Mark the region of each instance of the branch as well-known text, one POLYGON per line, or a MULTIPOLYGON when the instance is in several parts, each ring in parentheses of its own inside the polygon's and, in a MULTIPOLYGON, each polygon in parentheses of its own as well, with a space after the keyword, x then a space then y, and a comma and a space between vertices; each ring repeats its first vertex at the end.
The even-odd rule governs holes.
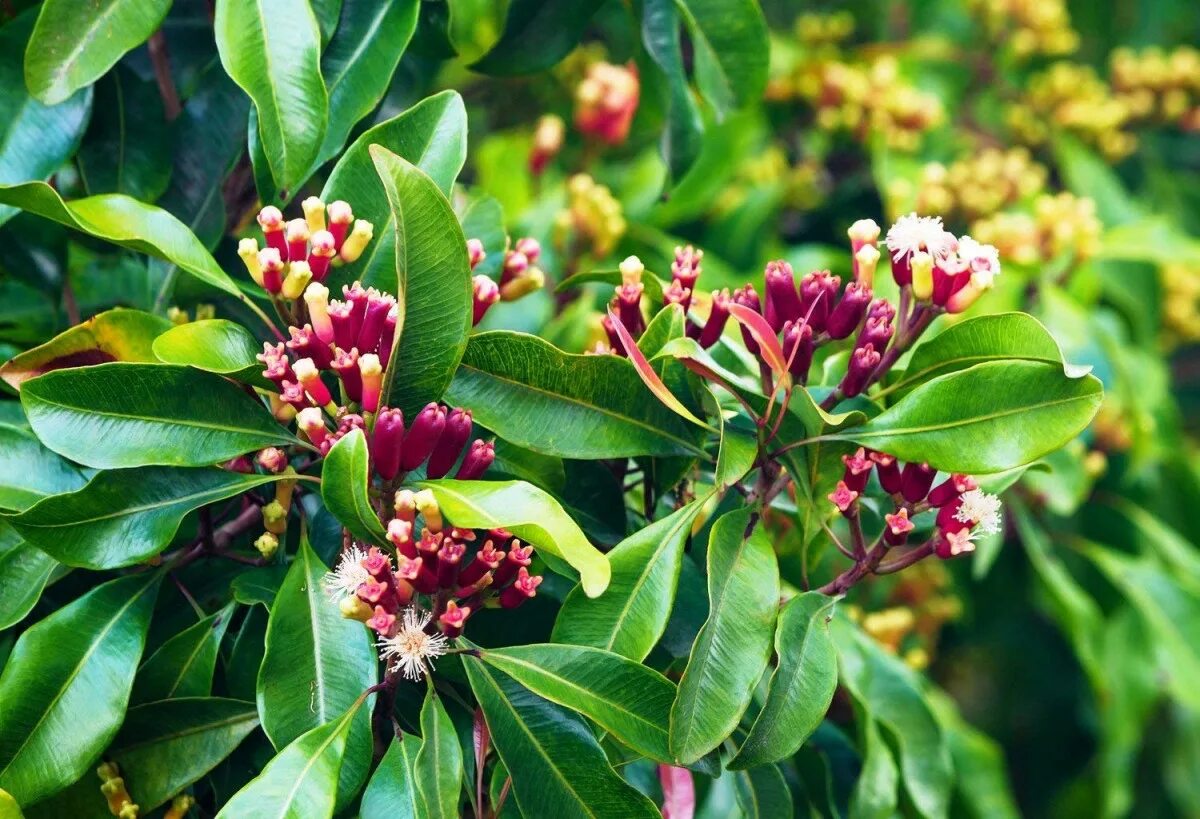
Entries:
POLYGON ((179 96, 172 77, 165 38, 161 28, 148 39, 148 48, 165 113, 168 122, 174 121, 178 117, 182 110, 179 96))

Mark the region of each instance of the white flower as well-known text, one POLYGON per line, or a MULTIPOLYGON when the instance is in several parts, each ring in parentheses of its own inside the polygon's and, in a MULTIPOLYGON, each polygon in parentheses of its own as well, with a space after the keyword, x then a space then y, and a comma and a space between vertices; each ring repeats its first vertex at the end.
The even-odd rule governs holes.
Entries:
POLYGON ((980 243, 969 236, 965 235, 959 240, 958 255, 967 265, 973 274, 990 274, 989 278, 999 274, 1001 270, 998 250, 994 245, 980 243))
POLYGON ((955 519, 960 522, 977 525, 979 533, 984 534, 998 533, 1001 529, 1001 521, 1000 514, 1001 502, 999 496, 986 493, 978 489, 973 489, 962 494, 960 499, 961 503, 955 514, 955 519))
POLYGON ((323 584, 329 597, 336 602, 345 597, 356 593, 360 585, 368 581, 372 577, 362 563, 368 555, 362 550, 355 546, 344 552, 336 568, 331 572, 326 573, 323 579, 323 584))
POLYGON ((912 213, 901 217, 889 228, 885 242, 894 260, 898 261, 918 251, 927 252, 936 259, 944 258, 955 250, 957 243, 955 236, 944 229, 940 217, 922 217, 912 213))
POLYGON ((378 643, 381 659, 387 663, 390 672, 400 671, 408 680, 417 681, 432 668, 432 660, 445 654, 448 647, 447 637, 439 633, 429 634, 425 631, 432 618, 431 614, 409 606, 404 612, 401 626, 394 636, 381 638, 378 643))

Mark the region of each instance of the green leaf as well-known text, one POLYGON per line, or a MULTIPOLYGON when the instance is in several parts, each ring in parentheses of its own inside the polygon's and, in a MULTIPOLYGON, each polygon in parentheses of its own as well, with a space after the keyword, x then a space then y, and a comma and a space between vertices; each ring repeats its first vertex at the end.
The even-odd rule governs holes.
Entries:
POLYGON ((568 595, 556 620, 552 638, 555 642, 583 645, 608 650, 639 662, 647 656, 664 632, 671 613, 680 571, 684 545, 691 532, 692 523, 708 498, 699 498, 670 515, 649 525, 619 543, 608 555, 612 578, 605 593, 597 598, 587 597, 579 587, 568 595))
POLYGON ((498 331, 472 335, 461 365, 447 394, 448 402, 471 409, 477 422, 511 442, 543 454, 584 459, 662 455, 701 455, 702 429, 683 420, 648 393, 630 362, 617 356, 575 355, 564 353, 542 339, 524 334, 498 331))
POLYGON ((233 752, 246 736, 258 726, 258 718, 254 703, 222 698, 188 697, 148 703, 131 708, 109 754, 136 795, 137 802, 142 811, 148 812, 163 804, 197 781, 233 752))
POLYGON ((56 452, 85 465, 103 469, 149 465, 205 466, 268 446, 288 446, 297 440, 279 425, 259 400, 247 396, 240 388, 219 376, 170 365, 111 363, 93 367, 52 372, 24 384, 21 398, 31 425, 40 440, 56 452))
POLYGON ((642 13, 641 30, 642 39, 648 53, 666 77, 669 89, 666 114, 667 126, 661 138, 661 152, 673 177, 681 178, 698 156, 703 140, 704 124, 696 101, 691 92, 685 71, 680 39, 680 23, 679 12, 674 0, 645 0, 642 13))
POLYGON ((364 433, 356 428, 338 441, 326 456, 322 472, 321 492, 326 508, 357 538, 387 547, 386 533, 368 495, 369 480, 369 452, 364 433))
POLYGON ((746 819, 773 819, 794 814, 795 810, 791 793, 780 769, 775 765, 766 765, 739 772, 735 780, 735 792, 737 803, 746 819))
POLYGON ((222 319, 207 319, 175 326, 154 340, 153 352, 157 359, 165 363, 192 367, 209 372, 230 376, 240 381, 265 386, 271 386, 261 374, 264 367, 255 357, 262 351, 261 343, 248 331, 237 323, 222 319))
POLYGON ((234 578, 230 585, 230 591, 237 602, 247 605, 261 604, 269 608, 273 602, 287 572, 287 567, 282 565, 270 565, 249 569, 234 578))
POLYGON ((31 433, 14 427, 0 426, 0 510, 24 510, 48 497, 82 487, 87 479, 77 467, 42 445, 31 433))
POLYGON ((696 639, 680 682, 670 721, 671 753, 678 763, 690 764, 700 759, 730 735, 749 704, 755 686, 768 664, 779 599, 779 576, 776 558, 768 536, 759 528, 747 537, 746 528, 754 520, 751 511, 746 509, 726 513, 712 527, 708 547, 709 616, 696 639))
POLYGON ((630 819, 660 817, 652 802, 629 785, 611 768, 603 751, 582 718, 536 695, 502 672, 474 658, 466 660, 465 666, 471 687, 484 714, 496 750, 512 778, 512 794, 522 814, 529 817, 618 816, 630 819))
POLYGON ((0 819, 23 819, 23 815, 19 805, 13 797, 6 791, 0 790, 0 819))
POLYGON ((93 83, 108 71, 123 55, 143 43, 159 26, 171 5, 170 0, 98 0, 85 10, 72 0, 45 0, 25 52, 25 81, 34 96, 49 105, 62 102, 80 89, 93 83))
POLYGON ((853 819, 891 819, 896 813, 900 774, 894 757, 883 737, 879 723, 870 716, 866 709, 860 709, 862 754, 862 767, 851 796, 849 816, 853 819))
POLYGON ((808 592, 795 597, 782 609, 775 637, 775 651, 778 657, 778 664, 769 681, 765 703, 737 754, 727 765, 731 768, 748 768, 782 760, 793 755, 819 726, 830 706, 837 683, 837 657, 828 629, 827 619, 835 600, 816 592, 808 592))
POLYGON ((214 25, 221 61, 227 73, 251 98, 257 111, 258 136, 276 187, 285 202, 297 186, 302 183, 321 148, 329 114, 327 94, 320 67, 321 34, 310 4, 304 0, 216 0, 214 25))
POLYGON ((419 485, 433 492, 445 517, 456 526, 481 529, 504 528, 523 540, 534 545, 543 554, 561 558, 580 573, 581 584, 589 596, 598 596, 609 586, 610 566, 605 556, 592 546, 580 529, 554 498, 536 487, 523 481, 463 481, 446 479, 435 481, 424 481, 419 485))
POLYGON ((884 394, 903 394, 935 377, 968 368, 982 362, 1019 360, 1045 362, 1063 366, 1071 378, 1085 374, 1086 370, 1067 368, 1058 344, 1043 324, 1028 314, 1015 312, 979 316, 954 324, 921 344, 915 349, 903 374, 895 381, 887 385, 884 394))
POLYGON ((460 815, 459 807, 463 777, 463 757, 457 734, 448 714, 430 684, 420 714, 420 724, 422 741, 413 766, 418 801, 421 806, 421 815, 433 819, 454 819, 460 815))
POLYGON ((667 726, 676 687, 658 672, 612 652, 588 647, 546 644, 499 649, 482 650, 481 657, 484 662, 497 668, 537 695, 584 715, 637 753, 659 762, 670 761, 667 726))
POLYGON ((720 115, 760 100, 765 89, 770 49, 766 24, 758 3, 753 0, 676 0, 680 15, 688 27, 694 52, 696 82, 702 94, 720 115))
POLYGON ((51 575, 58 564, 47 554, 23 542, 12 528, 0 522, 0 586, 6 590, 0 597, 0 630, 6 629, 23 620, 37 603, 51 575))
MULTIPOLYGON (((35 179, 44 180, 65 163, 78 147, 90 114, 92 102, 92 90, 85 87, 56 106, 46 106, 31 95, 27 89, 20 60, 17 55, 23 53, 37 16, 37 9, 28 9, 0 29, 0 53, 10 56, 0 62, 0 126, 0 184, 10 184, 35 179)), ((7 222, 17 211, 13 208, 0 205, 0 224, 7 222)))
POLYGON ((483 59, 471 66, 473 70, 492 75, 505 76, 536 73, 549 68, 560 61, 578 44, 592 17, 602 4, 601 0, 510 0, 503 36, 483 59))
POLYGON ((467 344, 472 318, 472 295, 471 276, 463 234, 449 202, 425 173, 399 156, 379 146, 371 146, 370 153, 390 204, 391 216, 385 236, 379 240, 380 249, 390 245, 394 252, 399 312, 396 330, 397 341, 385 373, 384 399, 389 406, 401 408, 408 417, 414 417, 427 402, 440 400, 453 378, 467 344))
POLYGON ((975 819, 1018 819, 1021 815, 1011 791, 1002 748, 986 735, 970 726, 958 713, 952 699, 940 693, 930 701, 945 734, 953 762, 956 781, 956 793, 975 819))
POLYGON ((337 29, 322 57, 321 64, 329 99, 329 121, 318 158, 320 164, 336 155, 344 145, 354 125, 375 109, 389 86, 398 64, 415 30, 419 5, 418 0, 344 0, 337 29))
POLYGON ((953 768, 944 736, 926 701, 915 673, 896 657, 887 653, 855 625, 840 617, 835 617, 830 625, 839 656, 841 681, 871 720, 878 721, 887 732, 892 745, 897 749, 901 776, 905 790, 919 814, 933 819, 947 815, 953 778, 953 768))
POLYGON ((268 609, 252 606, 246 614, 229 650, 228 657, 224 664, 224 679, 226 687, 231 695, 241 699, 255 700, 257 678, 264 652, 265 635, 268 617, 268 609))
POLYGON ((721 416, 721 438, 714 478, 717 489, 722 492, 742 479, 753 467, 758 455, 758 438, 752 431, 734 425, 731 420, 721 416))
POLYGON ((0 185, 0 203, 21 209, 126 248, 169 261, 208 285, 245 300, 234 281, 225 273, 198 238, 183 224, 168 212, 122 194, 104 194, 65 202, 52 187, 42 182, 30 182, 22 184, 0 185))
POLYGON ((447 35, 451 45, 460 59, 469 63, 478 60, 496 44, 502 35, 509 4, 508 0, 448 0, 449 17, 447 27, 447 35))
POLYGON ((1060 365, 1034 361, 993 361, 934 378, 913 390, 889 409, 862 425, 829 436, 835 440, 847 440, 882 451, 905 461, 924 461, 942 471, 975 474, 997 472, 1027 464, 1065 444, 1083 430, 1094 416, 1104 395, 1100 381, 1091 375, 1073 379, 1065 376, 1060 365))
POLYGON ((321 34, 321 41, 323 45, 329 42, 334 33, 339 27, 339 21, 344 0, 309 0, 321 34))
POLYGON ((14 357, 0 367, 0 377, 13 388, 19 390, 23 382, 49 371, 116 361, 139 362, 153 362, 157 360, 152 349, 154 339, 173 326, 164 318, 140 311, 117 308, 101 313, 59 334, 49 341, 14 357))
POLYGON ((236 605, 232 603, 170 638, 143 663, 136 676, 131 701, 136 704, 169 699, 208 696, 211 692, 219 648, 236 605))
POLYGON ((144 201, 154 201, 167 189, 171 168, 171 133, 168 127, 159 90, 154 80, 141 80, 129 69, 119 67, 103 78, 96 86, 94 111, 77 159, 81 179, 88 194, 123 193, 144 201))
POLYGON ((353 796, 344 792, 340 777, 353 728, 366 713, 361 707, 365 698, 359 698, 341 716, 318 725, 295 739, 267 764, 262 773, 235 794, 217 815, 218 819, 239 819, 250 816, 261 817, 265 806, 269 806, 272 816, 290 819, 327 819, 334 814, 337 800, 349 801, 353 796))
MULTIPOLYGON (((265 655, 259 670, 257 693, 258 710, 264 731, 277 750, 334 719, 377 681, 377 660, 367 629, 362 623, 342 617, 337 602, 327 598, 322 583, 326 568, 305 539, 271 608, 266 637, 265 655)), ((339 768, 338 805, 348 804, 366 780, 371 760, 372 743, 368 710, 360 710, 343 741, 346 760, 339 768)))
POLYGON ((161 552, 172 541, 184 517, 194 509, 235 496, 257 486, 278 480, 279 475, 246 474, 215 468, 185 469, 166 467, 143 467, 135 469, 99 472, 83 489, 47 498, 17 516, 5 519, 26 541, 68 565, 99 570, 133 565, 161 552))
POLYGON ((398 738, 392 741, 371 778, 361 800, 359 814, 362 819, 416 819, 420 816, 415 783, 415 760, 420 747, 419 738, 407 733, 405 738, 398 738))
POLYGON ((0 678, 0 701, 6 704, 0 715, 0 785, 25 806, 56 792, 87 773, 90 766, 116 734, 124 716, 133 680, 131 672, 141 655, 158 587, 159 574, 148 572, 107 582, 27 629, 18 640, 0 678))

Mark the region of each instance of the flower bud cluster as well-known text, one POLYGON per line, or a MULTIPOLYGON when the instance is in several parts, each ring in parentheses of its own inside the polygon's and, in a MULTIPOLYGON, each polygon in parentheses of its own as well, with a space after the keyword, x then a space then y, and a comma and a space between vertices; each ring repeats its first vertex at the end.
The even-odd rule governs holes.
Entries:
POLYGON ((802 46, 810 50, 836 46, 846 41, 855 33, 855 19, 851 12, 843 10, 832 13, 804 13, 797 18, 794 25, 795 36, 802 46))
POLYGON ((616 65, 600 61, 589 66, 583 79, 576 88, 574 122, 581 133, 609 145, 620 145, 626 140, 640 98, 640 84, 636 66, 631 62, 624 66, 616 65))
POLYGON ((1029 80, 1027 94, 1023 102, 1011 106, 1006 115, 1009 126, 1016 137, 1031 145, 1039 145, 1046 141, 1053 129, 1065 130, 1098 149, 1108 160, 1119 160, 1131 154, 1137 147, 1137 137, 1128 130, 1134 118, 1134 113, 1127 101, 1115 95, 1110 87, 1091 66, 1068 62, 1058 62, 1029 80))
POLYGON ((360 257, 373 236, 374 226, 368 221, 354 218, 350 205, 340 199, 327 205, 317 197, 310 197, 302 203, 304 217, 285 221, 282 213, 275 205, 262 208, 257 217, 266 245, 262 250, 254 238, 245 238, 239 243, 238 252, 252 279, 273 296, 291 300, 300 299, 310 282, 320 283, 325 280, 332 265, 355 262, 360 257))
POLYGON ((106 799, 108 808, 111 814, 119 819, 137 819, 140 811, 139 806, 133 802, 117 764, 113 762, 104 762, 97 768, 96 772, 101 781, 101 793, 106 799))
POLYGON ((1032 215, 1021 212, 1003 212, 977 221, 971 226, 972 233, 981 241, 995 245, 1003 256, 1019 264, 1028 265, 1054 260, 1067 255, 1080 261, 1089 258, 1098 250, 1102 225, 1097 215, 1094 201, 1089 198, 1076 196, 1068 192, 1056 194, 1043 194, 1034 199, 1032 215))
POLYGON ((1019 59, 1041 56, 1059 57, 1073 53, 1079 47, 1079 35, 1072 27, 1065 0, 971 0, 969 7, 974 16, 981 20, 991 41, 1008 48, 1019 59))
MULTIPOLYGON (((432 479, 446 477, 462 455, 461 465, 455 475, 456 479, 471 480, 481 477, 494 460, 494 443, 477 439, 468 444, 473 426, 472 413, 465 409, 451 409, 444 405, 430 402, 416 415, 406 430, 402 411, 397 408, 385 408, 377 414, 371 434, 371 467, 374 473, 386 481, 390 481, 425 464, 426 476, 432 479)), ((327 436, 334 439, 337 432, 327 436)))
POLYGON ((934 553, 945 560, 974 550, 974 541, 981 535, 1000 531, 1000 498, 980 491, 975 478, 954 473, 935 485, 937 471, 924 463, 901 464, 894 456, 860 447, 854 454, 843 456, 844 475, 828 498, 842 515, 853 518, 859 514, 859 504, 873 472, 884 492, 891 496, 894 506, 893 512, 885 515, 884 541, 893 547, 904 544, 915 527, 914 516, 930 510, 937 510, 934 535, 931 541, 934 553))
POLYGON ((431 491, 399 490, 394 497, 394 518, 387 523, 387 538, 396 551, 393 555, 373 546, 365 551, 355 545, 344 551, 336 568, 325 576, 324 585, 332 600, 339 605, 344 617, 362 621, 379 636, 382 658, 414 680, 427 671, 427 662, 446 652, 446 640, 461 635, 468 617, 485 607, 514 609, 535 596, 543 577, 529 573, 534 550, 504 530, 479 531, 449 527, 431 491))
MULTIPOLYGON (((476 274, 473 278, 473 324, 478 324, 492 305, 499 301, 515 301, 545 286, 545 274, 536 264, 541 254, 540 242, 531 237, 523 237, 505 251, 501 267, 501 277, 499 285, 486 275, 476 274)), ((481 240, 472 238, 467 240, 467 249, 472 272, 486 257, 481 240)))
POLYGON ((764 186, 782 186, 781 203, 784 207, 801 211, 813 210, 824 202, 832 186, 829 172, 815 156, 807 155, 792 163, 783 144, 777 142, 752 155, 741 158, 732 182, 722 190, 713 205, 713 216, 727 216, 744 207, 751 198, 759 194, 764 186))
POLYGON ((911 667, 920 670, 927 666, 936 647, 941 629, 948 623, 960 619, 963 609, 962 602, 954 594, 953 581, 944 563, 926 561, 914 565, 897 577, 897 582, 890 588, 882 609, 871 612, 852 611, 851 617, 859 622, 864 631, 890 652, 899 656, 911 667))
POLYGON ((533 135, 533 142, 528 162, 530 171, 535 176, 542 173, 551 160, 558 155, 563 145, 565 136, 565 124, 561 117, 554 114, 545 114, 540 117, 536 123, 533 135))
POLYGON ((1139 52, 1126 48, 1115 49, 1110 56, 1110 81, 1117 97, 1127 105, 1133 117, 1140 121, 1158 124, 1175 124, 1187 131, 1200 131, 1200 50, 1190 46, 1181 46, 1168 53, 1158 48, 1148 48, 1139 52))
POLYGON ((1020 146, 1004 151, 989 148, 956 161, 947 166, 940 163, 930 163, 923 167, 916 195, 916 209, 920 212, 942 213, 945 218, 965 222, 991 215, 1043 191, 1049 173, 1046 167, 1032 160, 1028 150, 1020 146))
POLYGON ((1179 263, 1162 266, 1160 272, 1163 294, 1161 301, 1162 307, 1162 321, 1166 344, 1172 346, 1200 341, 1200 266, 1179 263))
POLYGON ((560 247, 590 252, 595 257, 604 257, 610 253, 624 234, 627 226, 619 203, 606 186, 597 183, 587 174, 578 174, 570 178, 567 186, 568 196, 567 209, 558 213, 555 220, 555 244, 560 247))

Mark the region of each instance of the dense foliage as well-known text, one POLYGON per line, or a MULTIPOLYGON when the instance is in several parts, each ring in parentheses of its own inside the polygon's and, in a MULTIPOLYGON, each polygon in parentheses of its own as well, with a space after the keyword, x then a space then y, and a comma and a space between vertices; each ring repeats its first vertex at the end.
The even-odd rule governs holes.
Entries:
POLYGON ((16 0, 0 7, 0 475, 0 817, 577 817, 1195 816, 1200 800, 1200 526, 1200 465, 1187 421, 1200 328, 1200 65, 1196 11, 1186 0, 1070 6, 1059 0, 951 0, 854 4, 852 10, 753 0, 16 0))

